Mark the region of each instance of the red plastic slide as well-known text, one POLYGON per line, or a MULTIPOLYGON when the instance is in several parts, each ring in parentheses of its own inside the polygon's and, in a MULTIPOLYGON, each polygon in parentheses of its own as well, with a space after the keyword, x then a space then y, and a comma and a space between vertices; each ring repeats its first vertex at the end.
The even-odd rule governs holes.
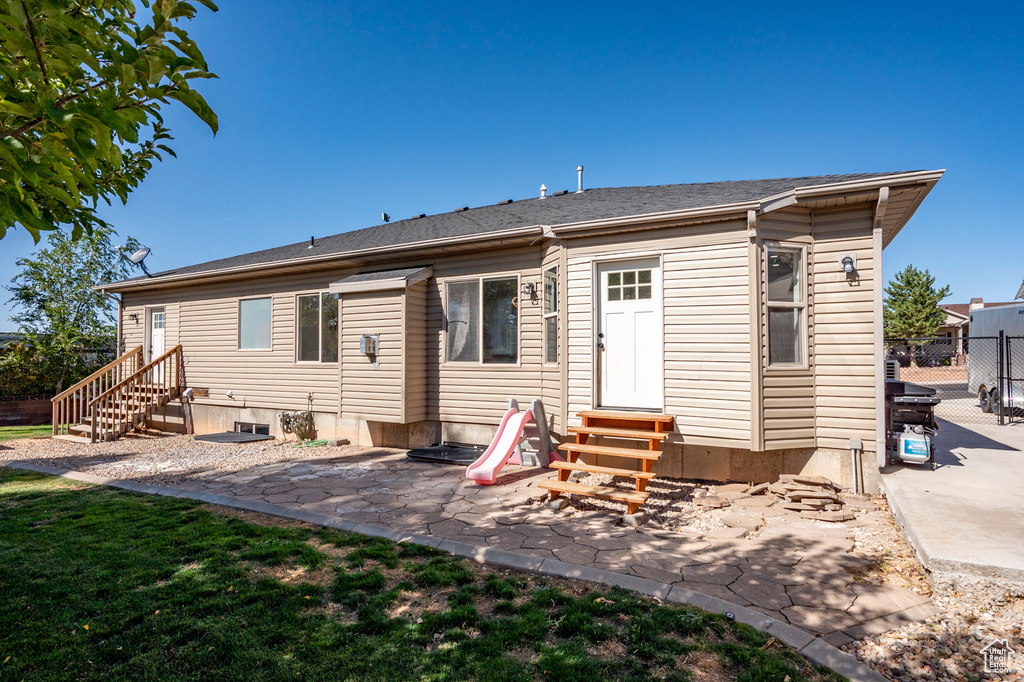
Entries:
POLYGON ((516 447, 522 439, 526 424, 533 421, 533 415, 531 411, 521 412, 513 407, 507 411, 502 420, 494 439, 483 455, 467 468, 466 477, 481 485, 494 485, 498 473, 516 452, 516 447))

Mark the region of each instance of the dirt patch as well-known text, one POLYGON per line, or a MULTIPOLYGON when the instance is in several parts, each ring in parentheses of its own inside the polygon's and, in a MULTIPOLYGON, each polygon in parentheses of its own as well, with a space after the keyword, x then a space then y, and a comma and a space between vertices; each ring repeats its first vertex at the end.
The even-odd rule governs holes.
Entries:
POLYGON ((309 523, 261 513, 248 511, 211 504, 204 503, 198 507, 214 515, 239 519, 257 525, 268 527, 272 526, 288 528, 299 528, 316 531, 323 528, 309 523))
POLYGON ((677 658, 677 666, 688 669, 693 679, 700 682, 730 682, 735 677, 728 673, 719 656, 713 652, 696 650, 677 658))

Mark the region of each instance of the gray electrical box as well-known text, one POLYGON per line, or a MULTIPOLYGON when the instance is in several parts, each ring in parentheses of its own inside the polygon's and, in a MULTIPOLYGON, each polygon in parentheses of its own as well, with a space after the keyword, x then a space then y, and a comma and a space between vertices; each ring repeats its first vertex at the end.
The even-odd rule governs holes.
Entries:
POLYGON ((360 353, 369 356, 375 356, 378 352, 378 335, 374 334, 375 335, 362 335, 360 339, 360 353))

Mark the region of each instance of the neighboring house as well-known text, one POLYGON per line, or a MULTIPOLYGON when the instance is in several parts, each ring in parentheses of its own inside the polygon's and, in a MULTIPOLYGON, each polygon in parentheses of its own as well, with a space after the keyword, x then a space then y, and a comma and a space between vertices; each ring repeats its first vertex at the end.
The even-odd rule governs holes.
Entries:
POLYGON ((941 337, 955 339, 969 336, 970 311, 979 309, 1012 305, 1016 305, 1017 301, 1005 302, 984 302, 982 298, 972 298, 970 303, 948 304, 939 304, 941 308, 947 313, 947 318, 936 334, 937 337, 941 337))
POLYGON ((280 411, 305 409, 309 392, 321 437, 346 437, 356 443, 405 447, 444 441, 487 443, 511 399, 543 399, 553 433, 562 439, 584 409, 645 410, 674 416, 674 435, 656 469, 664 475, 719 480, 768 480, 782 472, 818 473, 850 483, 850 438, 864 442, 866 481, 876 480, 881 427, 882 249, 898 234, 942 174, 940 170, 585 190, 415 218, 106 285, 104 291, 123 293, 122 325, 126 347, 145 346, 150 357, 181 343, 187 380, 197 395, 193 408, 196 432, 231 430, 237 422, 268 425, 278 435, 280 411))

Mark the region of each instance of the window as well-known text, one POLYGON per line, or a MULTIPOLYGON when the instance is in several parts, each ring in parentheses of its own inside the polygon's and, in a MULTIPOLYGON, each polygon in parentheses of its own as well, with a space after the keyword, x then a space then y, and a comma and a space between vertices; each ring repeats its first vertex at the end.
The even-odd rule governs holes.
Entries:
POLYGON ((770 245, 766 247, 767 263, 766 273, 767 287, 768 366, 803 365, 805 361, 804 340, 806 305, 804 290, 806 275, 805 251, 800 247, 770 245))
POLYGON ((608 301, 652 299, 652 269, 642 269, 640 270, 631 270, 608 273, 607 296, 608 301))
POLYGON ((338 361, 338 294, 324 293, 297 296, 297 326, 296 357, 299 362, 317 362, 332 363, 338 361))
POLYGON ((264 350, 272 348, 272 300, 269 296, 265 298, 244 299, 239 301, 239 337, 238 341, 240 350, 264 350))
POLYGON ((446 287, 447 295, 447 326, 446 357, 448 362, 481 362, 491 364, 513 364, 518 362, 518 277, 504 277, 468 280, 448 283, 446 287))
POLYGON ((558 363, 558 323, 557 296, 558 292, 557 283, 557 268, 552 268, 544 272, 543 284, 544 288, 543 297, 544 343, 545 352, 544 362, 549 363, 558 363))

